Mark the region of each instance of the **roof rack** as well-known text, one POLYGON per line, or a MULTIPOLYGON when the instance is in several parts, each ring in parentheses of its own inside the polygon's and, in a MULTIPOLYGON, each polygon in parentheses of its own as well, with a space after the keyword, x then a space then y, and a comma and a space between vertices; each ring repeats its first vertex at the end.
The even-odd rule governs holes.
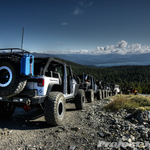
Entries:
POLYGON ((29 53, 31 52, 18 48, 2 48, 4 49, 0 49, 1 50, 10 50, 12 54, 13 49, 14 50, 19 50, 23 53, 29 53))
POLYGON ((8 50, 11 52, 2 53, 0 52, 0 56, 10 56, 15 55, 22 56, 26 53, 30 54, 30 52, 19 48, 2 48, 4 49, 0 49, 0 51, 7 51, 8 50))

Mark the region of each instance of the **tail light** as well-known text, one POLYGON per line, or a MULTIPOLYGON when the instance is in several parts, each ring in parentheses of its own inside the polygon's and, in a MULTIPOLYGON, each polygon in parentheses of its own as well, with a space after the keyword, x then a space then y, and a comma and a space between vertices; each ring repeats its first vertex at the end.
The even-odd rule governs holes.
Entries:
POLYGON ((37 85, 37 86, 42 87, 44 86, 44 79, 42 78, 38 78, 37 85))
POLYGON ((31 109, 31 107, 27 105, 24 105, 23 108, 25 111, 30 111, 31 109))

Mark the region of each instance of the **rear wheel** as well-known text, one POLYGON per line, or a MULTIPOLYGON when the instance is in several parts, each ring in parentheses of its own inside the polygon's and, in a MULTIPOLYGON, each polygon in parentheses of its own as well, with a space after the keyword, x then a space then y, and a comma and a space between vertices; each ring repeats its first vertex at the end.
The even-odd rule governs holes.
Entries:
POLYGON ((107 95, 109 98, 109 91, 107 91, 107 95))
POLYGON ((0 105, 0 117, 4 119, 9 119, 13 114, 15 110, 15 105, 14 107, 13 103, 1 102, 0 105))
POLYGON ((102 99, 106 98, 105 97, 105 92, 106 91, 102 90, 102 99))
POLYGON ((102 91, 100 90, 98 90, 97 95, 97 100, 101 100, 102 98, 102 91))
POLYGON ((109 94, 109 96, 112 96, 112 91, 110 91, 109 94))
POLYGON ((65 102, 66 104, 64 96, 61 92, 50 92, 50 94, 46 97, 44 105, 44 114, 46 122, 50 125, 54 125, 54 126, 63 124, 65 116, 66 109, 65 102))
POLYGON ((104 98, 108 97, 107 96, 107 90, 104 90, 104 98))
POLYGON ((108 92, 109 91, 105 90, 106 99, 108 96, 108 92))
POLYGON ((84 90, 80 89, 79 88, 78 93, 75 98, 75 103, 76 109, 81 110, 84 108, 85 100, 85 94, 84 90))
POLYGON ((88 102, 90 103, 94 102, 94 93, 93 89, 88 89, 90 90, 86 91, 87 99, 88 102))

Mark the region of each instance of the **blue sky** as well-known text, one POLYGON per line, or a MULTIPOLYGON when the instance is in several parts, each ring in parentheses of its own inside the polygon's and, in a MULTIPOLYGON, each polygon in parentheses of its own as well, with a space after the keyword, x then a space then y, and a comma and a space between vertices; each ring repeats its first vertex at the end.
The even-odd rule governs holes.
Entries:
POLYGON ((104 47, 114 45, 115 47, 119 41, 123 41, 128 42, 126 46, 130 46, 133 44, 139 44, 143 45, 150 46, 150 0, 0 0, 0 48, 13 47, 20 47, 21 45, 22 28, 24 27, 24 44, 23 48, 30 51, 58 51, 81 50, 87 50, 91 51, 97 49, 101 49, 99 47, 104 47))

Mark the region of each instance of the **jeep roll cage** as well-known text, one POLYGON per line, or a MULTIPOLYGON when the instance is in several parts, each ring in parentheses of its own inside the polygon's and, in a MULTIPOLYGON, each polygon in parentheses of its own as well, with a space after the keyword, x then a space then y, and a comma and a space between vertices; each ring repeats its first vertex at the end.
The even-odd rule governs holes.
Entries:
POLYGON ((53 67, 57 67, 57 65, 62 66, 63 68, 65 64, 67 68, 68 67, 70 71, 71 75, 72 78, 73 76, 72 70, 70 66, 71 65, 68 65, 65 63, 55 59, 56 58, 48 57, 44 58, 36 57, 34 59, 35 63, 35 67, 37 63, 38 64, 42 65, 43 63, 43 68, 41 68, 40 73, 41 75, 45 75, 45 73, 50 64, 54 65, 55 63, 56 66, 53 67))

